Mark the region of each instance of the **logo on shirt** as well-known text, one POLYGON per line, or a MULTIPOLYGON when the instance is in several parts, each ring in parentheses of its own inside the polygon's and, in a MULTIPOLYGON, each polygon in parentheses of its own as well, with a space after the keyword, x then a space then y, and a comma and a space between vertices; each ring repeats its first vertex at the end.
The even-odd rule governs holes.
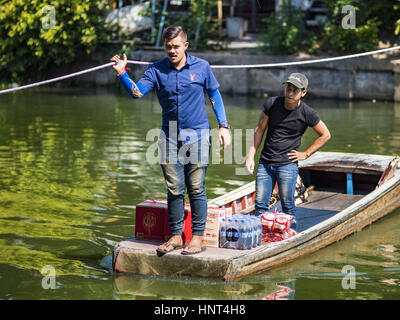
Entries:
POLYGON ((194 82, 195 74, 190 74, 190 78, 192 82, 193 80, 194 82))

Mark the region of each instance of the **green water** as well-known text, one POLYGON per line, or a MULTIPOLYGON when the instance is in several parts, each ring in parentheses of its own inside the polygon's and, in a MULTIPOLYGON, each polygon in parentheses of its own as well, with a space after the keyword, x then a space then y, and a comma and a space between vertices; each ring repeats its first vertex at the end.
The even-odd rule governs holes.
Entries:
MULTIPOLYGON (((154 95, 150 95, 139 101, 132 100, 122 91, 40 88, 0 96, 0 299, 260 299, 286 289, 285 299, 400 299, 400 209, 360 232, 315 253, 267 272, 246 278, 236 283, 185 278, 163 278, 113 274, 111 270, 111 254, 113 246, 134 233, 134 205, 148 198, 165 199, 166 190, 159 165, 147 162, 146 153, 155 141, 146 137, 151 130, 161 128, 161 110, 154 95), (342 267, 351 265, 356 273, 355 288, 344 289, 342 267), (47 275, 44 266, 51 266, 55 271, 55 286, 46 289, 42 282, 47 275)), ((353 102, 307 99, 331 130, 332 139, 323 151, 386 154, 400 154, 400 106, 392 103, 353 102)), ((236 169, 242 167, 246 151, 244 129, 255 128, 264 98, 232 97, 224 95, 228 119, 236 133, 234 148, 237 152, 231 164, 211 164, 208 170, 206 180, 208 200, 214 198, 250 181, 253 177, 237 174, 236 169)), ((312 143, 316 135, 309 129, 303 139, 303 147, 312 143)), ((216 121, 208 105, 211 126, 216 127, 216 121)))

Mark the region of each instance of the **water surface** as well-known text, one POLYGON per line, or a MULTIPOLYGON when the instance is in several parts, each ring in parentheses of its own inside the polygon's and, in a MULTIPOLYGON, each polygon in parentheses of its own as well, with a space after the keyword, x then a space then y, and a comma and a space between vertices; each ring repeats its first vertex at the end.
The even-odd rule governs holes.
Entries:
MULTIPOLYGON (((248 277, 236 283, 200 279, 147 277, 130 275, 116 275, 112 273, 110 257, 114 244, 134 234, 134 206, 147 198, 166 199, 166 191, 160 167, 157 163, 148 163, 148 154, 155 145, 154 134, 161 126, 161 111, 154 94, 135 102, 122 91, 40 88, 0 96, 0 299, 258 299, 280 297, 291 299, 400 299, 400 209, 394 212, 360 232, 308 256, 261 274, 248 277), (356 272, 356 285, 354 289, 343 289, 343 267, 351 265, 356 272), (43 289, 44 266, 52 266, 56 272, 56 288, 43 289)), ((393 155, 400 153, 400 105, 389 102, 348 102, 336 100, 305 100, 316 109, 331 131, 332 138, 323 151, 331 151, 393 155)), ((227 115, 235 134, 231 162, 228 154, 221 154, 220 163, 211 164, 206 176, 207 196, 210 200, 250 181, 253 177, 240 174, 246 152, 246 129, 253 129, 257 122, 264 98, 224 96, 227 115)), ((317 137, 312 130, 308 130, 303 138, 302 151, 317 137)), ((210 123, 214 129, 218 124, 208 104, 210 123)))

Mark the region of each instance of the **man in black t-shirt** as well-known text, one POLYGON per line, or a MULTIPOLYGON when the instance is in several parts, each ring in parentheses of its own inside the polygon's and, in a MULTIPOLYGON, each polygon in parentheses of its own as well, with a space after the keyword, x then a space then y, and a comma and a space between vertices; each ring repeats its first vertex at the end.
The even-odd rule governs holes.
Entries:
POLYGON ((295 189, 298 172, 298 161, 306 159, 323 146, 330 138, 330 132, 314 110, 300 99, 307 94, 308 80, 302 73, 292 73, 285 82, 285 91, 283 97, 273 97, 266 99, 257 125, 255 129, 253 142, 249 149, 245 165, 248 172, 252 174, 254 170, 254 157, 258 148, 262 141, 266 128, 267 134, 256 173, 256 198, 255 202, 256 216, 268 209, 272 192, 276 182, 278 186, 282 209, 285 213, 295 215, 295 189), (305 152, 298 152, 302 136, 308 127, 312 127, 319 136, 305 152))

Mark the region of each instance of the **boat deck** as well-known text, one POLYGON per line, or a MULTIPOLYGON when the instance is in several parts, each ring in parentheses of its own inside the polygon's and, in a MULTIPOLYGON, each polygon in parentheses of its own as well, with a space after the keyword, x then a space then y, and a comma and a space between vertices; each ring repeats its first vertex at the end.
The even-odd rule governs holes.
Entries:
MULTIPOLYGON (((365 195, 352 195, 323 191, 312 191, 306 202, 298 206, 296 216, 298 232, 301 232, 331 217, 345 208, 362 198, 365 195)), ((207 250, 201 253, 196 255, 196 257, 201 257, 220 260, 223 259, 231 259, 256 250, 260 247, 258 247, 248 250, 240 250, 221 248, 207 247, 207 250)), ((135 240, 133 237, 126 240, 122 243, 125 249, 144 251, 152 252, 156 258, 155 250, 162 242, 158 241, 140 240, 135 240)), ((169 255, 180 255, 181 250, 177 250, 168 254, 169 255)), ((261 246, 273 246, 277 243, 268 243, 261 246)))
POLYGON ((297 232, 301 232, 329 218, 364 197, 364 195, 354 195, 325 191, 312 191, 306 202, 300 205, 296 209, 297 232))

